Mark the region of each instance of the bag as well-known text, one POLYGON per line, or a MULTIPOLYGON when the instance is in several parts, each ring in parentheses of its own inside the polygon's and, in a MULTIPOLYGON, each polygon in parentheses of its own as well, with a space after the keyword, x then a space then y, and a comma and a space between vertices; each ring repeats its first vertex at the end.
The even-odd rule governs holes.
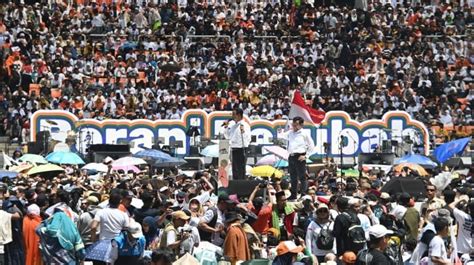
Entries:
POLYGON ((332 232, 329 228, 332 222, 332 220, 324 229, 319 223, 315 222, 321 229, 318 237, 316 241, 316 244, 319 250, 332 250, 334 245, 334 238, 332 234, 332 232))
POLYGON ((357 255, 357 258, 356 263, 362 265, 370 265, 371 261, 372 263, 373 258, 372 254, 369 251, 369 249, 363 249, 365 250, 361 250, 357 255))
POLYGON ((349 217, 350 223, 350 225, 348 231, 348 237, 349 241, 353 246, 360 247, 359 249, 361 249, 366 243, 365 231, 363 230, 362 226, 355 221, 352 217, 352 216, 347 213, 343 212, 349 217))

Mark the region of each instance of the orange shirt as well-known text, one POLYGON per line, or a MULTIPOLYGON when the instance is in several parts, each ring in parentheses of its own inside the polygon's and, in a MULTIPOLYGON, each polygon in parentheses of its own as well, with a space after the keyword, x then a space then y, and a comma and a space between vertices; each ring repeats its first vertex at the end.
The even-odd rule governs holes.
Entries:
POLYGON ((242 228, 239 224, 231 224, 227 231, 227 234, 224 243, 223 252, 224 250, 224 256, 229 258, 231 260, 231 264, 235 264, 236 261, 245 261, 251 259, 250 251, 246 234, 242 228))
MULTIPOLYGON (((270 224, 272 216, 272 206, 273 205, 269 204, 268 205, 264 205, 258 214, 258 217, 256 221, 251 225, 255 232, 262 234, 268 233, 267 232, 270 227, 270 224)), ((247 205, 248 210, 253 211, 251 212, 256 213, 255 208, 252 202, 249 202, 247 205)))

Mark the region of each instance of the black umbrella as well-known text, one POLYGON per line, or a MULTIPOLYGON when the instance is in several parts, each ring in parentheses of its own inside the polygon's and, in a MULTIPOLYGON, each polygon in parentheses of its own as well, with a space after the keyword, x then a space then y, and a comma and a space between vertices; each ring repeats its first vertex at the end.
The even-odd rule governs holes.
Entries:
POLYGON ((425 197, 425 190, 426 190, 424 182, 420 178, 412 177, 394 177, 382 187, 381 191, 386 192, 390 194, 395 194, 405 192, 409 193, 411 196, 419 198, 421 197, 425 197))

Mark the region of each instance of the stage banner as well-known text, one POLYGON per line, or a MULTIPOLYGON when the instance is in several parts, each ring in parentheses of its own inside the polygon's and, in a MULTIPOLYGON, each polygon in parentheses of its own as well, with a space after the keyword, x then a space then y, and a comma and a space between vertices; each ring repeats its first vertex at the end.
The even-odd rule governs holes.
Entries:
MULTIPOLYGON (((165 146, 174 141, 183 141, 183 146, 176 149, 176 155, 184 156, 188 154, 191 146, 191 140, 187 133, 191 126, 197 127, 201 136, 216 139, 221 133, 222 124, 231 118, 231 112, 218 111, 210 113, 200 110, 189 110, 183 113, 181 120, 158 120, 154 121, 142 119, 132 120, 124 120, 108 119, 101 121, 93 119, 79 119, 69 111, 41 110, 35 112, 31 118, 31 141, 36 141, 36 134, 41 131, 50 131, 51 140, 72 143, 72 150, 84 154, 90 144, 130 144, 132 153, 151 147, 159 139, 163 139, 165 146)), ((412 119, 408 113, 397 111, 388 112, 380 119, 374 119, 361 122, 352 119, 346 112, 338 111, 332 111, 327 113, 323 122, 318 126, 306 123, 304 129, 309 131, 313 138, 316 146, 314 153, 322 156, 326 156, 325 143, 328 143, 327 156, 340 156, 342 150, 342 155, 348 157, 355 156, 361 153, 370 153, 387 141, 399 143, 409 142, 422 147, 421 153, 429 154, 429 132, 423 123, 412 119)), ((246 117, 250 124, 253 137, 258 145, 271 145, 287 124, 286 120, 269 121, 262 119, 251 121, 246 117)))

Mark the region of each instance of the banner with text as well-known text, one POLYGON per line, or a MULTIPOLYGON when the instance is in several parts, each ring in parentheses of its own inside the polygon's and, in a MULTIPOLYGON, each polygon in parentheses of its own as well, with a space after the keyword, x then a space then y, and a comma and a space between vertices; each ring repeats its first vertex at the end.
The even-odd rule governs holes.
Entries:
MULTIPOLYGON (((41 110, 34 113, 31 118, 31 141, 36 141, 36 134, 41 131, 50 131, 52 140, 63 142, 73 134, 76 140, 72 150, 84 153, 88 146, 92 144, 115 144, 130 143, 132 154, 144 148, 150 148, 160 139, 164 140, 163 144, 167 145, 174 141, 183 141, 183 147, 179 147, 175 152, 179 155, 187 155, 193 140, 186 134, 192 125, 197 127, 201 136, 213 138, 221 134, 223 123, 231 118, 231 112, 217 112, 207 113, 201 110, 188 110, 182 116, 181 120, 158 120, 154 121, 141 119, 133 120, 121 120, 112 119, 100 121, 93 119, 79 119, 71 113, 64 111, 41 110)), ((329 143, 328 156, 340 156, 340 151, 345 156, 354 156, 359 154, 372 152, 376 146, 381 146, 384 140, 391 140, 401 143, 408 139, 419 146, 423 146, 423 153, 429 154, 429 135, 426 126, 421 122, 411 119, 408 113, 398 111, 388 112, 379 120, 369 120, 362 122, 354 121, 346 112, 338 111, 332 111, 327 113, 324 121, 318 126, 306 124, 304 129, 309 131, 313 138, 316 146, 314 152, 322 156, 326 155, 324 144, 329 143), (347 140, 340 142, 341 137, 347 140)), ((262 145, 270 145, 287 124, 286 120, 269 121, 260 119, 260 120, 249 121, 247 117, 256 140, 253 144, 262 145)))

